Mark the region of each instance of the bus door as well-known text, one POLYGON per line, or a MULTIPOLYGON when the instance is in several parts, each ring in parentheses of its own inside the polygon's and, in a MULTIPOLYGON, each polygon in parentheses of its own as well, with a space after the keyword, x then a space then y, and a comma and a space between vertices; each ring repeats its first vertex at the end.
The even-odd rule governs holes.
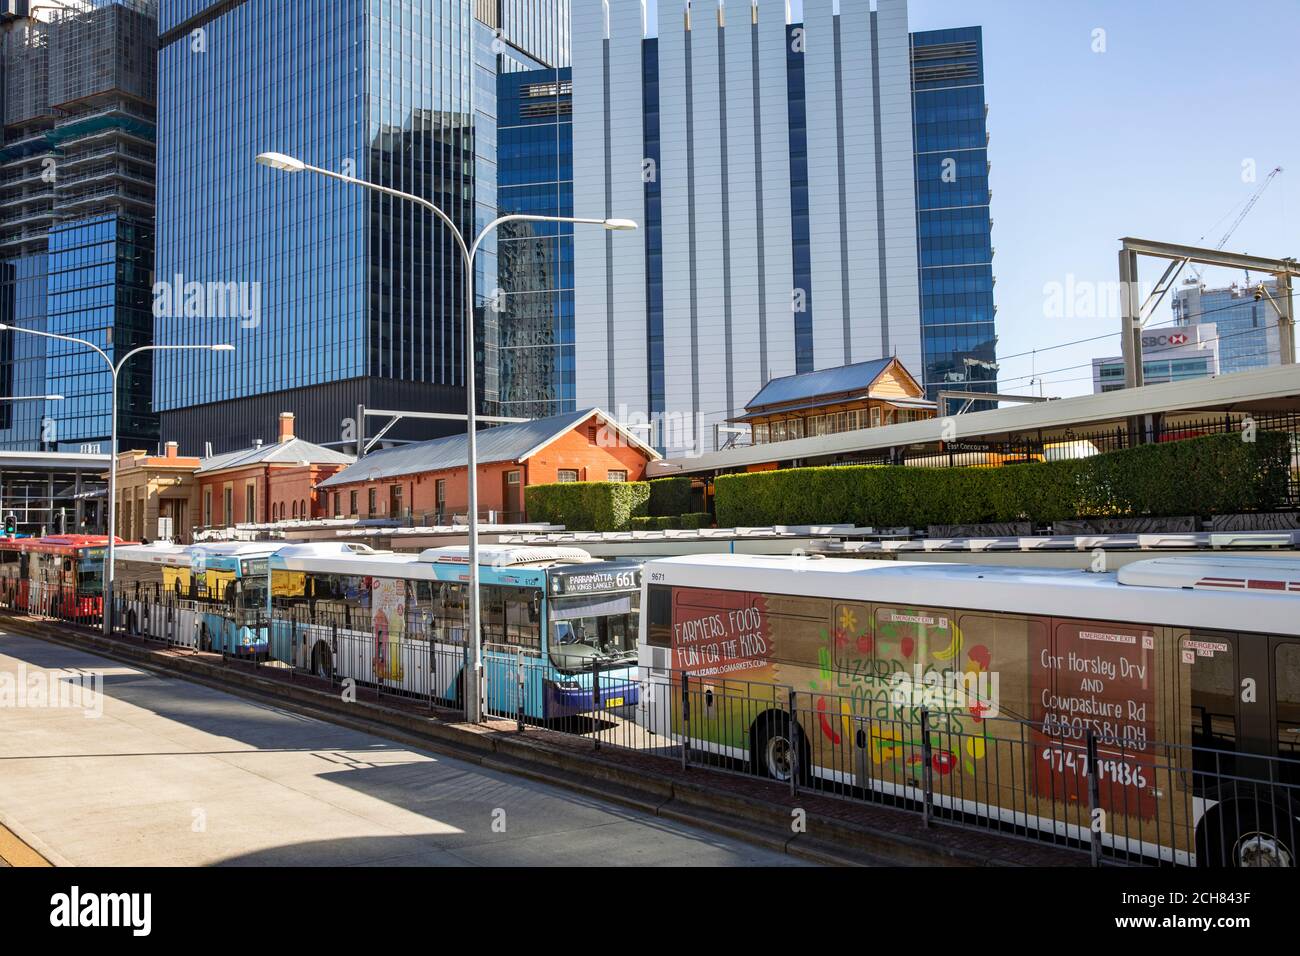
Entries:
POLYGON ((486 705, 491 713, 514 717, 522 707, 525 717, 541 718, 546 716, 542 695, 544 671, 540 658, 542 646, 541 632, 542 594, 540 587, 485 585, 480 589, 483 597, 481 622, 486 705))

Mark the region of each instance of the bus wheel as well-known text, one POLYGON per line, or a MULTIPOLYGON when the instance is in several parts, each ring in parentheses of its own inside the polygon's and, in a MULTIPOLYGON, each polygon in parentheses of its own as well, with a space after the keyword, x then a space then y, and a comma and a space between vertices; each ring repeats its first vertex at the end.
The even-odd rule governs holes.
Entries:
POLYGON ((1240 802, 1220 805, 1205 822, 1198 835, 1197 856, 1202 866, 1239 868, 1274 867, 1292 867, 1297 864, 1291 837, 1278 833, 1294 816, 1284 809, 1267 803, 1261 804, 1240 802))
MULTIPOLYGON (((761 775, 783 782, 790 780, 794 770, 794 746, 792 740, 792 723, 786 713, 770 712, 760 716, 753 726, 751 738, 754 742, 754 765, 761 775)), ((808 751, 806 740, 800 727, 800 781, 804 782, 809 778, 808 751)))
POLYGON ((333 677, 332 654, 329 647, 324 644, 318 644, 312 654, 312 670, 315 675, 322 678, 329 679, 333 677))

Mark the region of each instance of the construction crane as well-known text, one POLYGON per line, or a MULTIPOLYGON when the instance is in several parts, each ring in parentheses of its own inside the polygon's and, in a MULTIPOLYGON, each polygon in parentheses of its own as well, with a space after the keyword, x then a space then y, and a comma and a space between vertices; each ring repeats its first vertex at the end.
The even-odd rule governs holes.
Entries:
MULTIPOLYGON (((1280 166, 1272 169, 1258 188, 1248 200, 1243 208, 1219 241, 1214 247, 1215 251, 1222 250, 1231 236, 1254 207, 1274 178, 1284 171, 1280 166)), ((1194 278, 1199 284, 1201 277, 1200 268, 1192 268, 1194 278)))

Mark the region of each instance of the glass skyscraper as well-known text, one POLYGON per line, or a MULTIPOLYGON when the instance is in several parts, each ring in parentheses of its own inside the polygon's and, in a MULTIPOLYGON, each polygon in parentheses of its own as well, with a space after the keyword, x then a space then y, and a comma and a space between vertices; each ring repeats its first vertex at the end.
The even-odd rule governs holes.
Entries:
MULTIPOLYGON (((153 0, 101 0, 60 9, 38 4, 8 24, 0 43, 0 74, 3 78, 3 131, 0 158, 0 316, 19 327, 75 337, 95 344, 115 359, 152 338, 149 293, 152 284, 157 5, 153 0)), ((111 376, 102 358, 83 346, 31 336, 0 334, 0 395, 63 394, 63 401, 0 403, 0 446, 6 449, 100 453, 109 451, 111 376)), ((119 448, 154 448, 158 438, 157 419, 151 412, 151 360, 145 353, 126 366, 119 381, 119 448)))
POLYGON ((981 27, 914 32, 911 39, 914 138, 924 380, 930 399, 943 387, 996 392, 997 367, 988 158, 981 27))
MULTIPOLYGON (((235 353, 178 352, 160 356, 154 389, 163 435, 190 448, 209 440, 217 451, 269 435, 280 411, 296 412, 298 434, 316 443, 339 443, 354 435, 356 406, 417 411, 464 412, 463 267, 453 239, 441 222, 412 204, 309 174, 289 175, 254 165, 255 154, 272 150, 427 198, 444 210, 469 239, 497 214, 497 58, 527 42, 550 50, 567 43, 567 28, 552 21, 558 4, 472 0, 341 0, 332 3, 288 4, 272 0, 163 0, 160 45, 160 209, 157 240, 156 337, 164 343, 230 342, 235 353)), ((497 241, 490 236, 476 259, 477 345, 474 361, 484 410, 498 407, 498 317, 488 303, 498 284, 497 241)), ((388 434, 394 438, 426 437, 456 428, 455 423, 407 420, 388 434)))
MULTIPOLYGON (((1180 327, 1209 321, 1216 326, 1220 374, 1244 371, 1280 364, 1281 356, 1277 324, 1278 311, 1263 295, 1257 300, 1254 295, 1257 284, 1208 289, 1194 279, 1176 288, 1171 302, 1174 319, 1180 327)), ((1278 295, 1276 279, 1263 281, 1264 288, 1276 303, 1278 295)))
MULTIPOLYGON (((505 224, 497 242, 500 286, 490 305, 499 329, 500 407, 503 415, 519 417, 543 417, 575 410, 573 338, 573 226, 566 224, 520 222, 505 224)), ((573 215, 571 70, 566 67, 503 72, 498 79, 498 203, 501 214, 573 215)))
MULTIPOLYGON (((95 218, 59 224, 50 230, 46 305, 47 331, 92 342, 116 358, 152 341, 151 291, 154 253, 152 223, 107 213, 95 218)), ((58 416, 48 428, 48 438, 58 451, 80 451, 94 445, 107 451, 111 428, 107 365, 98 355, 76 344, 51 339, 46 342, 46 388, 64 399, 50 404, 58 416)), ((153 448, 157 440, 158 421, 150 406, 153 352, 143 352, 132 358, 119 374, 119 391, 126 399, 119 402, 118 420, 119 448, 153 448)))

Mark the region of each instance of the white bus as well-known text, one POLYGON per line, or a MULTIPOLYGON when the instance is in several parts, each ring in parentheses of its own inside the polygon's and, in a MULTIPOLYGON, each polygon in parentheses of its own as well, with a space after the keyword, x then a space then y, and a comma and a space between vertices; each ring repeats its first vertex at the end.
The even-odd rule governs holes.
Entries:
MULTIPOLYGON (((468 549, 463 546, 435 547, 416 554, 374 551, 360 544, 316 543, 284 546, 270 560, 274 615, 271 638, 272 658, 321 676, 353 680, 403 693, 463 704, 463 671, 467 658, 468 549)), ((594 711, 631 710, 637 702, 636 643, 640 588, 640 562, 598 560, 577 548, 536 548, 488 544, 479 546, 482 647, 486 705, 492 713, 517 714, 539 721, 554 721, 594 711)))
POLYGON ((185 545, 157 542, 116 547, 114 596, 119 619, 128 633, 248 658, 263 658, 268 651, 266 630, 268 557, 283 545, 277 542, 221 542, 185 545))
POLYGON ((1296 864, 1300 741, 1300 560, 1267 558, 1173 557, 1134 562, 1113 573, 925 563, 737 555, 697 555, 647 562, 638 658, 646 678, 637 720, 654 732, 778 779, 813 777, 858 794, 911 802, 925 799, 939 812, 1032 835, 1090 844, 1096 830, 1105 849, 1180 863, 1296 864))

